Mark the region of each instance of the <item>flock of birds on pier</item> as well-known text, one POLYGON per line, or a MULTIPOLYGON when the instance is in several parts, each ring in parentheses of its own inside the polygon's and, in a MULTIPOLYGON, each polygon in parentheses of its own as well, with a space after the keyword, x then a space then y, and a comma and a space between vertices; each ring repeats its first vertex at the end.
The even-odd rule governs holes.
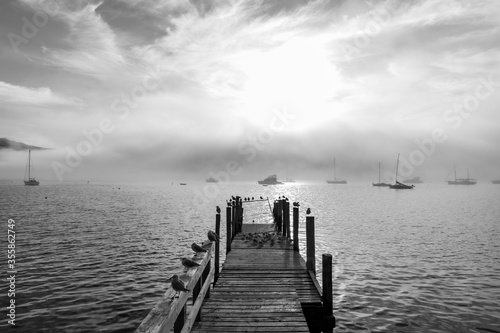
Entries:
MULTIPOLYGON (((171 285, 172 289, 176 292, 172 298, 178 298, 181 291, 182 292, 189 292, 190 290, 186 288, 185 283, 181 280, 177 274, 171 277, 171 285)), ((200 266, 200 264, 190 259, 184 257, 181 258, 181 262, 184 267, 189 270, 189 269, 194 268, 200 266)), ((208 251, 202 247, 194 242, 191 244, 191 248, 197 255, 200 253, 205 253, 208 251)), ((208 239, 212 242, 219 242, 220 238, 216 233, 211 230, 209 230, 207 234, 208 239)))
POLYGON ((288 239, 280 233, 276 232, 259 232, 261 233, 255 232, 257 233, 241 233, 240 235, 246 244, 247 243, 251 242, 251 244, 255 245, 259 248, 263 247, 268 241, 270 246, 274 246, 275 242, 282 243, 285 241, 291 242, 291 239, 288 239))
MULTIPOLYGON (((274 246, 275 242, 281 243, 285 241, 292 241, 281 234, 277 232, 263 232, 257 233, 241 233, 240 236, 244 239, 245 243, 251 242, 259 247, 263 247, 268 241, 270 246, 274 246)), ((171 287, 176 292, 172 298, 178 298, 181 291, 182 292, 189 292, 190 290, 186 288, 185 283, 181 280, 177 274, 174 274, 171 279, 171 287)), ((186 269, 191 269, 200 266, 200 264, 190 259, 184 257, 180 259, 182 264, 186 269)), ((211 230, 208 230, 207 236, 210 242, 219 242, 221 237, 211 230)), ((196 254, 208 252, 203 247, 195 243, 191 243, 191 248, 196 254)), ((255 197, 249 197, 247 198, 242 198, 246 201, 253 201, 255 197)), ((293 202, 293 207, 300 207, 299 202, 293 202)), ((288 198, 281 196, 277 199, 288 201, 288 198)), ((221 211, 219 206, 216 206, 216 211, 219 215, 221 211)), ((308 216, 311 212, 311 209, 307 208, 306 213, 308 216)), ((228 206, 232 206, 231 201, 226 201, 228 206)), ((232 200, 236 202, 237 198, 233 196, 232 200)), ((260 195, 261 200, 265 199, 260 195)))

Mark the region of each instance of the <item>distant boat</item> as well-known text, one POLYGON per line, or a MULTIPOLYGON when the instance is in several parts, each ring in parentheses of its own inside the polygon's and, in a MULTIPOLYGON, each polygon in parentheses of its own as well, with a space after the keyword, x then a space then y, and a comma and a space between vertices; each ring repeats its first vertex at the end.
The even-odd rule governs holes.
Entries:
POLYGON ((335 165, 336 167, 335 161, 335 157, 333 163, 334 179, 332 180, 327 180, 326 182, 329 184, 347 184, 347 181, 345 180, 341 180, 336 178, 336 174, 335 165))
POLYGON ((423 182, 420 178, 419 176, 415 176, 414 178, 409 179, 405 181, 405 183, 412 184, 423 183, 423 182))
POLYGON ((500 180, 494 180, 490 182, 494 183, 492 184, 500 184, 500 180))
POLYGON ((413 189, 414 187, 414 185, 407 185, 402 183, 397 180, 399 164, 399 156, 400 154, 398 153, 397 165, 396 170, 396 180, 394 185, 390 185, 388 186, 392 189, 413 189))
POLYGON ((381 165, 379 161, 379 164, 378 183, 372 183, 373 186, 380 187, 389 187, 390 185, 391 184, 384 183, 380 181, 380 167, 381 165))
POLYGON ((469 178, 469 171, 467 168, 467 178, 457 179, 456 174, 456 168, 454 164, 454 174, 455 180, 451 181, 448 181, 448 184, 451 185, 475 185, 477 180, 469 178))
POLYGON ((179 185, 188 185, 185 183, 179 183, 179 185))
POLYGON ((261 181, 258 181, 259 184, 264 185, 272 185, 283 184, 283 182, 278 181, 276 175, 270 175, 265 179, 261 181))
POLYGON ((218 183, 218 180, 212 177, 208 177, 210 178, 206 179, 206 182, 209 183, 218 183))
POLYGON ((39 181, 35 179, 37 178, 31 177, 31 150, 29 150, 28 163, 27 167, 28 171, 28 176, 27 180, 24 180, 24 184, 28 186, 37 186, 39 185, 39 181))

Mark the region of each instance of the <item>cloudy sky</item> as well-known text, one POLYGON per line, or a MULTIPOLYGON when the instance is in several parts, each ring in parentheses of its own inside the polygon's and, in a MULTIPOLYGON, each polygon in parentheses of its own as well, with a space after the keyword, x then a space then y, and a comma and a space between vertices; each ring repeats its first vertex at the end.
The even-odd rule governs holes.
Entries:
MULTIPOLYGON (((269 0, 265 1, 197 0, 115 0, 89 1, 9 0, 0 2, 0 137, 50 149, 33 153, 38 177, 47 181, 68 180, 202 180, 211 173, 231 172, 231 180, 257 180, 273 173, 304 180, 324 180, 332 177, 332 159, 336 157, 338 177, 354 180, 376 180, 378 161, 392 171, 399 152, 404 165, 402 174, 437 181, 445 180, 454 163, 464 177, 467 166, 481 182, 500 178, 500 1, 337 1, 269 0)), ((3 148, 0 152, 0 178, 23 178, 27 153, 3 148)))

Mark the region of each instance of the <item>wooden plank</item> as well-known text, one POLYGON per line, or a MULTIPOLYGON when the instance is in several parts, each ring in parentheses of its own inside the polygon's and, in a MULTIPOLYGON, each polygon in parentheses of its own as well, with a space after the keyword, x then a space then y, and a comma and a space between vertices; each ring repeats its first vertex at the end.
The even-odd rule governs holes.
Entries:
MULTIPOLYGON (((170 286, 162 297, 162 298, 148 314, 136 330, 136 333, 157 333, 169 332, 173 326, 176 319, 183 309, 191 293, 181 292, 179 298, 173 298, 175 293, 170 286)), ((213 248, 212 243, 207 243, 202 246, 207 249, 207 253, 202 253, 192 258, 198 262, 201 265, 195 269, 188 270, 187 273, 179 277, 184 281, 188 279, 190 280, 185 284, 187 289, 192 290, 195 284, 201 276, 205 267, 211 259, 213 248)))
MULTIPOLYGON (((217 284, 211 292, 211 298, 206 300, 203 306, 203 321, 193 323, 192 333, 214 332, 310 332, 301 306, 302 302, 316 305, 321 302, 316 286, 306 268, 306 263, 297 251, 294 251, 291 242, 276 238, 272 247, 269 241, 259 245, 247 239, 240 233, 235 235, 231 245, 231 252, 227 254, 217 284)), ((243 232, 249 233, 275 232, 272 224, 266 225, 252 224, 243 224, 243 232)))
POLYGON ((215 272, 215 266, 211 268, 211 269, 209 274, 204 282, 203 286, 194 305, 191 307, 191 311, 182 328, 181 333, 188 333, 190 332, 200 310, 204 300, 205 295, 210 287, 210 282, 214 278, 215 272))

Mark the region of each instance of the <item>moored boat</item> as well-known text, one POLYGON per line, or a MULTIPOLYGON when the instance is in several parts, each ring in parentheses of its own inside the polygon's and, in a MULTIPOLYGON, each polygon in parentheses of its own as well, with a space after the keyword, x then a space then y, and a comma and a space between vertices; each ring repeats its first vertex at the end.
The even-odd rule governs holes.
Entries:
POLYGON ((378 187, 389 187, 390 185, 391 184, 381 182, 380 179, 380 167, 381 165, 379 161, 379 172, 378 183, 372 183, 373 186, 378 187))
POLYGON ((264 185, 272 185, 283 184, 283 182, 278 181, 276 175, 271 175, 264 179, 265 180, 258 181, 259 184, 264 185))
POLYGON ((27 186, 37 186, 39 185, 39 181, 36 178, 32 177, 31 176, 31 167, 32 169, 31 162, 31 150, 29 150, 28 162, 27 166, 28 176, 27 181, 25 178, 24 183, 27 186))
POLYGON ((398 175, 399 161, 399 156, 400 154, 398 153, 397 165, 396 170, 396 177, 395 184, 388 186, 392 189, 413 189, 414 187, 414 185, 407 185, 402 183, 397 180, 398 175))
POLYGON ((456 177, 456 168, 454 164, 454 172, 455 180, 449 181, 448 182, 449 185, 474 185, 478 182, 475 179, 469 178, 469 171, 467 168, 467 178, 461 178, 461 179, 456 177))
POLYGON ((335 157, 333 161, 333 165, 334 179, 332 180, 327 180, 325 181, 329 184, 347 184, 347 182, 346 180, 338 179, 336 178, 335 157))

